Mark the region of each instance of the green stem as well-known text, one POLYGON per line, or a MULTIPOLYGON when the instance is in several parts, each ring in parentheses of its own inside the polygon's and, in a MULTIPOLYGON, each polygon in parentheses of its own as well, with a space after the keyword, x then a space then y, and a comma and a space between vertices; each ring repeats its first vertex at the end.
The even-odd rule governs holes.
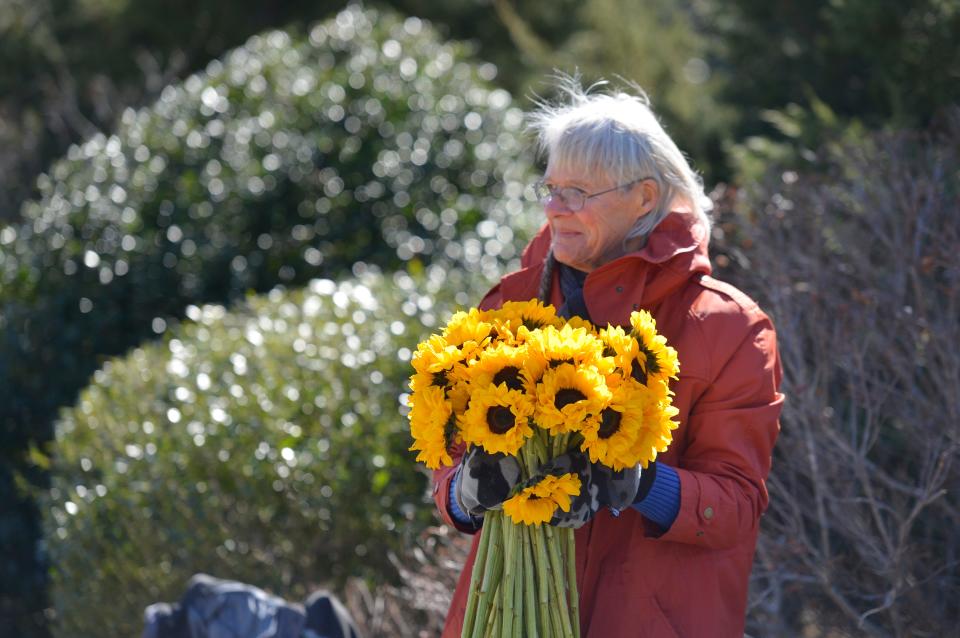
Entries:
POLYGON ((558 541, 551 526, 546 526, 546 543, 549 555, 553 588, 557 600, 554 608, 559 608, 562 631, 565 638, 573 636, 572 626, 565 583, 566 571, 560 556, 558 541))
POLYGON ((502 533, 504 540, 504 575, 501 585, 501 595, 497 598, 502 604, 504 620, 502 627, 504 631, 497 636, 512 633, 515 600, 514 595, 517 567, 522 565, 516 559, 516 537, 514 533, 514 526, 506 515, 501 516, 502 533))
POLYGON ((552 442, 553 438, 545 431, 541 430, 537 442, 538 443, 537 448, 538 459, 541 464, 553 458, 552 449, 552 442))
POLYGON ((576 553, 574 530, 570 529, 557 530, 561 536, 565 537, 565 547, 564 558, 566 562, 567 572, 567 582, 569 590, 570 610, 570 616, 573 623, 574 633, 575 638, 580 638, 579 605, 579 596, 576 575, 576 563, 575 559, 576 553))
POLYGON ((555 633, 550 622, 551 618, 550 601, 550 581, 548 573, 549 563, 544 545, 545 539, 543 535, 542 525, 529 527, 535 555, 535 565, 537 572, 537 577, 540 617, 542 625, 541 633, 547 636, 554 636, 555 633))
POLYGON ((529 578, 528 573, 525 568, 525 556, 523 538, 525 535, 525 526, 511 525, 511 532, 514 537, 516 552, 517 575, 512 594, 514 601, 513 625, 512 632, 514 636, 523 637, 523 620, 526 613, 524 602, 524 583, 529 578))
POLYGON ((461 635, 462 638, 468 638, 472 633, 479 592, 490 542, 491 535, 485 526, 480 532, 480 538, 477 553, 474 560, 469 589, 464 624, 461 635))
POLYGON ((521 480, 527 480, 536 472, 538 465, 536 454, 534 449, 537 439, 533 437, 520 448, 519 454, 521 470, 521 480))
POLYGON ((533 548, 531 537, 534 527, 525 525, 526 529, 522 530, 523 536, 524 566, 524 616, 526 628, 526 637, 531 638, 538 638, 537 607, 535 587, 537 581, 533 558, 533 548))
POLYGON ((502 613, 500 613, 500 603, 499 598, 496 598, 489 614, 488 622, 486 624, 486 631, 483 635, 487 638, 501 638, 502 618, 502 613))
POLYGON ((495 617, 494 622, 494 632, 491 636, 498 638, 508 638, 507 633, 509 626, 505 625, 506 616, 503 609, 502 602, 502 597, 496 597, 496 605, 493 611, 495 617))
POLYGON ((484 571, 479 591, 477 608, 470 638, 481 638, 487 625, 486 621, 496 594, 503 567, 503 551, 501 534, 502 530, 501 519, 504 515, 499 511, 488 511, 485 516, 484 532, 491 533, 490 545, 484 567, 484 571))
POLYGON ((563 612, 558 607, 555 603, 550 606, 551 616, 552 636, 561 636, 566 638, 562 631, 563 626, 561 620, 563 612))

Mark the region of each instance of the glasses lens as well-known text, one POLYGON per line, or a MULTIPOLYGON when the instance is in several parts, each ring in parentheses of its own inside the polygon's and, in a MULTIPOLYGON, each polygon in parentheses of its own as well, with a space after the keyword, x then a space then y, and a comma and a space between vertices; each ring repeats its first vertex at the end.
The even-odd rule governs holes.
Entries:
POLYGON ((572 212, 576 212, 582 209, 588 196, 580 190, 575 188, 568 188, 558 189, 542 181, 538 181, 533 186, 535 195, 540 203, 546 203, 550 201, 554 201, 560 204, 572 212))
POLYGON ((540 202, 545 202, 551 195, 551 191, 549 187, 542 181, 538 181, 533 185, 534 193, 537 198, 540 202))
POLYGON ((559 191, 559 195, 568 209, 573 212, 576 212, 582 209, 585 203, 585 196, 583 192, 578 189, 572 188, 566 188, 559 191))

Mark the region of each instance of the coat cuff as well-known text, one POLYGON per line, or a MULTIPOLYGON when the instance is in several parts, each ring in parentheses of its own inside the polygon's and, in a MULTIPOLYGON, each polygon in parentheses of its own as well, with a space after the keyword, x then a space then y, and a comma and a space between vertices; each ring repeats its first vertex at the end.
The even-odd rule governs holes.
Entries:
POLYGON ((712 504, 702 502, 702 492, 700 484, 694 473, 683 469, 675 469, 680 486, 680 499, 678 513, 672 525, 667 530, 660 529, 658 533, 647 534, 663 540, 700 545, 710 545, 715 519, 715 512, 712 504))

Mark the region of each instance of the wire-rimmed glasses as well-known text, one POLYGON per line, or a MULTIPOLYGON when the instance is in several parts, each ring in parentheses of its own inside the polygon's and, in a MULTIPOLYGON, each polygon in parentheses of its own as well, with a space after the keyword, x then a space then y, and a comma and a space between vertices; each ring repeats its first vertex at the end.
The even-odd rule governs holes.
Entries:
POLYGON ((598 192, 589 194, 582 190, 574 187, 558 188, 541 180, 534 184, 534 192, 540 202, 546 204, 556 198, 571 212, 577 212, 581 210, 589 199, 620 189, 628 187, 649 178, 644 177, 598 192))

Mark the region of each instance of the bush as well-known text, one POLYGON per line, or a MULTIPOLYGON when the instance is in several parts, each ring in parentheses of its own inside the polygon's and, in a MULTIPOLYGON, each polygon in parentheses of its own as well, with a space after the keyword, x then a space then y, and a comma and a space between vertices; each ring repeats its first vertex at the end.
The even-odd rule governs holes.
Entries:
POLYGON ((726 67, 733 70, 723 93, 730 103, 744 106, 744 132, 756 133, 764 128, 761 121, 764 109, 782 109, 791 104, 808 104, 811 93, 843 118, 859 118, 872 128, 892 123, 902 126, 926 125, 946 106, 960 99, 957 72, 960 54, 953 44, 960 24, 960 13, 956 3, 937 0, 909 0, 887 3, 868 0, 814 0, 802 4, 784 0, 760 3, 752 0, 737 0, 719 3, 704 3, 703 23, 706 36, 719 43, 716 53, 726 67))
MULTIPOLYGON (((528 162, 518 134, 522 115, 505 91, 489 87, 495 68, 469 62, 464 45, 439 43, 425 23, 352 7, 298 39, 278 31, 255 37, 177 87, 168 87, 153 108, 125 112, 117 132, 76 147, 39 182, 41 198, 25 207, 23 225, 0 229, 0 446, 9 465, 24 472, 24 450, 49 440, 56 409, 71 403, 101 362, 157 334, 190 303, 226 302, 280 283, 294 286, 319 276, 338 277, 360 259, 389 268, 405 264, 439 262, 491 278, 517 253, 513 228, 523 228, 522 198, 528 162)), ((26 504, 11 497, 0 514, 0 527, 23 562, 3 576, 0 591, 20 588, 36 564, 22 510, 26 504)), ((0 492, 11 492, 12 477, 4 473, 0 492)))
POLYGON ((752 184, 763 176, 756 165, 785 162, 794 170, 815 171, 820 159, 815 151, 841 133, 862 130, 916 129, 925 127, 941 118, 945 109, 960 101, 960 49, 953 44, 960 29, 960 4, 938 0, 906 0, 898 2, 811 0, 799 4, 790 0, 733 0, 699 4, 703 38, 712 44, 710 60, 723 71, 724 80, 716 99, 738 111, 723 155, 736 183, 752 184))
POLYGON ((960 111, 946 130, 931 134, 887 133, 822 149, 826 167, 819 176, 772 169, 766 182, 744 195, 717 227, 731 238, 731 278, 758 298, 776 321, 785 376, 786 404, 769 486, 771 497, 757 553, 750 625, 762 636, 796 636, 804 625, 818 625, 823 633, 911 636, 953 634, 960 619, 955 603, 960 582, 960 514, 956 500, 944 496, 960 489, 957 460, 960 444, 960 263, 956 253, 960 242, 960 111))
POLYGON ((189 307, 188 321, 169 329, 163 340, 106 363, 74 407, 64 411, 57 427, 58 451, 52 473, 47 535, 53 570, 52 598, 58 618, 53 629, 60 636, 138 635, 144 606, 157 600, 178 600, 188 576, 200 570, 257 584, 296 600, 320 582, 341 586, 347 576, 363 576, 380 583, 396 578, 387 554, 406 548, 434 517, 426 495, 426 475, 415 466, 405 417, 405 396, 410 354, 425 331, 449 314, 452 305, 435 300, 437 290, 470 290, 469 282, 450 279, 435 267, 431 279, 418 282, 402 273, 387 277, 371 272, 340 284, 317 279, 301 292, 272 291, 231 312, 220 306, 189 307))
POLYGON ((260 31, 293 25, 299 28, 340 11, 344 3, 336 0, 290 0, 269 5, 251 0, 208 0, 202 3, 179 4, 156 0, 56 3, 45 0, 5 0, 0 6, 0 111, 0 223, 16 221, 21 203, 32 197, 37 176, 66 151, 69 145, 88 138, 97 130, 112 130, 118 114, 127 106, 140 106, 154 101, 166 85, 177 81, 260 31))
POLYGON ((438 257, 492 277, 515 253, 512 231, 497 225, 521 210, 525 157, 517 134, 522 116, 505 91, 491 89, 479 76, 493 77, 493 68, 463 62, 463 47, 439 44, 421 22, 353 9, 317 27, 301 42, 278 31, 254 38, 179 87, 169 87, 154 108, 125 113, 119 132, 75 148, 41 180, 42 198, 26 207, 26 223, 2 230, 3 257, 0 266, 4 329, 19 336, 8 344, 38 359, 8 364, 18 372, 1 382, 18 409, 29 410, 31 397, 50 405, 49 379, 37 372, 55 364, 73 383, 63 380, 69 396, 92 370, 98 356, 117 354, 149 334, 153 318, 179 314, 187 304, 242 297, 245 292, 342 272, 359 259, 392 268, 412 259, 428 261, 438 257))

